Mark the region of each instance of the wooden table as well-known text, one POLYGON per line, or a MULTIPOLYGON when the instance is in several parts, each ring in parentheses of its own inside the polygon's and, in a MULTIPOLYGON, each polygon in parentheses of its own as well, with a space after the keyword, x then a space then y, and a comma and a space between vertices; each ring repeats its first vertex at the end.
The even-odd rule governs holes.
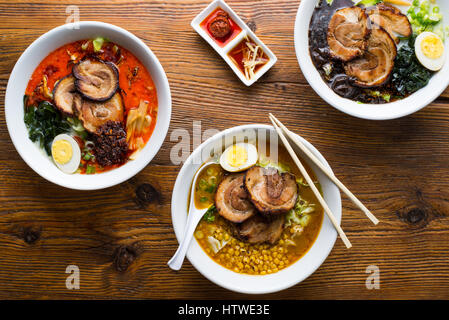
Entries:
POLYGON ((92 298, 196 298, 201 299, 254 298, 225 290, 208 281, 187 262, 180 272, 171 271, 165 264, 177 248, 170 215, 171 192, 180 166, 170 163, 170 150, 179 141, 169 138, 174 129, 185 129, 192 133, 193 121, 201 121, 202 131, 215 128, 220 130, 241 124, 268 123, 267 112, 273 112, 282 121, 316 146, 328 160, 336 174, 382 221, 375 227, 344 197, 342 226, 354 245, 347 251, 340 239, 323 265, 305 281, 285 291, 255 298, 293 299, 358 299, 449 298, 449 90, 424 110, 403 119, 379 122, 360 120, 341 113, 325 103, 310 87, 300 71, 294 51, 293 30, 299 0, 229 1, 234 10, 248 23, 280 59, 273 69, 251 88, 245 87, 215 52, 190 28, 190 20, 209 3, 204 0, 122 1, 14 1, 0 0, 0 104, 3 106, 8 78, 15 62, 26 47, 41 34, 66 22, 66 5, 79 5, 81 20, 97 20, 116 24, 134 33, 154 51, 165 69, 172 89, 173 109, 171 126, 164 145, 153 161, 140 174, 116 187, 94 192, 83 192, 64 189, 46 181, 28 167, 15 150, 8 135, 3 107, 0 115, 0 299, 32 298, 67 299, 92 298), (80 290, 66 290, 66 267, 73 264, 81 268, 80 290), (380 290, 366 290, 366 267, 375 264, 380 268, 380 290))

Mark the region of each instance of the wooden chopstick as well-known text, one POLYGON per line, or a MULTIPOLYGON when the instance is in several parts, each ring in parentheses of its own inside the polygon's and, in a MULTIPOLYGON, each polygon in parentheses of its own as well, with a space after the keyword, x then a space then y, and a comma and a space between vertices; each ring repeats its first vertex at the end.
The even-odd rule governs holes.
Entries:
POLYGON ((342 229, 328 206, 322 197, 319 191, 316 187, 313 181, 310 177, 306 170, 299 159, 284 135, 282 131, 271 117, 270 113, 270 119, 272 123, 283 143, 292 158, 309 185, 329 218, 337 231, 340 237, 348 249, 352 247, 352 245, 342 229))
POLYGON ((331 171, 321 163, 305 145, 299 140, 297 136, 285 127, 275 116, 270 113, 269 115, 282 129, 287 135, 307 156, 326 174, 328 178, 342 190, 354 204, 358 206, 372 222, 376 225, 380 222, 363 204, 331 171))

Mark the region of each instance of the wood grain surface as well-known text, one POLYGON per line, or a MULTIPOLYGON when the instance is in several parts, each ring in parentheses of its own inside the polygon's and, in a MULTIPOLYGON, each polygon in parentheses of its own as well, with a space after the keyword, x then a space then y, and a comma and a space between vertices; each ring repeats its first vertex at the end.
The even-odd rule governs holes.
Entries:
POLYGON ((378 122, 356 119, 340 112, 323 102, 307 83, 299 68, 294 50, 293 29, 299 0, 228 1, 235 11, 248 23, 280 59, 271 71, 250 88, 245 87, 215 52, 189 26, 193 17, 209 3, 205 0, 115 1, 12 1, 0 0, 0 225, 0 299, 158 298, 233 299, 260 298, 285 299, 449 299, 449 90, 429 106, 413 115, 397 120, 378 122), (267 112, 272 112, 282 121, 317 147, 328 160, 336 174, 382 221, 375 227, 347 199, 343 198, 343 228, 354 246, 348 251, 339 239, 328 258, 314 274, 300 284, 282 292, 256 297, 230 292, 209 282, 187 262, 180 272, 173 272, 165 265, 177 247, 171 221, 171 192, 180 166, 170 163, 170 150, 179 141, 169 138, 174 129, 187 129, 191 134, 193 121, 202 121, 202 130, 214 128, 220 130, 241 124, 268 123, 267 112), (143 40, 157 55, 167 74, 172 89, 173 107, 171 126, 164 145, 155 158, 140 174, 116 187, 94 192, 83 192, 64 189, 46 181, 26 165, 12 145, 5 122, 4 99, 9 74, 20 55, 39 35, 66 22, 66 5, 79 5, 81 20, 97 20, 112 23, 127 29, 143 40), (70 264, 78 265, 81 273, 80 290, 67 290, 65 269, 70 264), (376 265, 380 268, 381 290, 366 290, 366 267, 376 265))

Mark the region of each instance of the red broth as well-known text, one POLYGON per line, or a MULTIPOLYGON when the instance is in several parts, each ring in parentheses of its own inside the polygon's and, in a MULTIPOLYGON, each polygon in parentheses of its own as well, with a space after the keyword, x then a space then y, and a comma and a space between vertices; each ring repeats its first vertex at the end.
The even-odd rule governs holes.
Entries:
POLYGON ((224 10, 218 7, 217 9, 213 11, 210 15, 203 20, 200 25, 202 29, 204 29, 212 39, 214 39, 220 47, 223 47, 238 35, 242 30, 236 22, 230 17, 228 18, 230 23, 231 28, 231 32, 226 36, 222 38, 218 38, 214 37, 212 33, 210 32, 209 27, 210 23, 217 17, 219 12, 224 10))
MULTIPOLYGON (((44 75, 47 77, 47 85, 50 92, 52 92, 57 81, 63 77, 71 73, 73 65, 85 57, 94 55, 103 60, 115 63, 119 71, 119 85, 121 90, 121 94, 125 108, 125 124, 129 110, 139 107, 140 100, 144 100, 148 102, 148 113, 152 119, 150 126, 142 137, 144 143, 147 143, 153 132, 156 124, 158 105, 157 93, 156 88, 150 74, 143 65, 131 52, 124 48, 111 42, 106 42, 102 47, 101 51, 95 53, 93 49, 93 45, 91 40, 82 40, 67 44, 55 50, 44 59, 34 71, 28 83, 25 94, 29 97, 27 101, 27 106, 36 105, 43 100, 52 102, 52 99, 46 97, 40 89, 44 75), (75 57, 75 61, 71 61, 71 56, 75 57)), ((87 164, 94 165, 97 173, 107 171, 121 165, 113 165, 106 167, 102 167, 95 163, 89 161, 81 160, 82 165, 81 173, 85 173, 87 164)), ((134 150, 129 150, 130 155, 134 150)), ((79 139, 76 140, 80 143, 79 139)))

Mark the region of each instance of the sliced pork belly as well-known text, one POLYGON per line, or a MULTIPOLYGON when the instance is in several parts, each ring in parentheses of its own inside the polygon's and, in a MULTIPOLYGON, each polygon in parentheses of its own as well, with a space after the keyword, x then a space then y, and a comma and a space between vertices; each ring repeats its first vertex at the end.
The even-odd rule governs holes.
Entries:
POLYGON ((280 174, 275 168, 265 168, 254 166, 247 171, 245 177, 245 186, 248 191, 252 203, 253 203, 257 210, 266 215, 275 215, 285 213, 294 207, 298 194, 298 189, 295 176, 289 173, 284 173, 280 174))
POLYGON ((236 237, 244 241, 251 243, 263 243, 267 242, 271 244, 276 243, 279 239, 281 235, 284 228, 285 215, 281 215, 273 219, 268 219, 263 217, 259 215, 256 215, 241 224, 235 226, 236 230, 236 237))
POLYGON ((255 214, 256 210, 248 198, 248 194, 244 186, 244 173, 227 176, 219 185, 215 197, 215 205, 219 214, 229 221, 236 223, 240 223, 246 220, 255 214))
POLYGON ((94 58, 89 58, 81 61, 73 67, 72 72, 75 78, 75 86, 82 96, 93 101, 102 102, 110 99, 117 91, 119 83, 119 75, 117 69, 113 63, 107 62, 94 58))
POLYGON ((76 95, 75 90, 75 79, 71 74, 59 80, 55 87, 53 91, 53 96, 56 107, 64 114, 71 116, 74 114, 73 106, 74 96, 76 95))
POLYGON ((375 7, 371 9, 367 12, 369 18, 373 24, 372 27, 380 26, 386 30, 397 44, 399 40, 396 35, 403 37, 407 37, 411 36, 412 32, 412 28, 407 16, 402 13, 398 8, 382 3, 380 3, 375 7))
POLYGON ((372 30, 369 38, 367 50, 363 56, 349 62, 345 66, 345 71, 347 75, 356 78, 355 85, 366 88, 380 86, 387 82, 394 67, 394 62, 397 52, 396 45, 391 36, 382 28, 380 27, 372 30))
POLYGON ((328 44, 331 56, 342 61, 349 61, 357 57, 362 55, 366 47, 367 42, 366 40, 370 31, 368 18, 364 10, 359 7, 350 7, 342 9, 336 11, 329 22, 327 37, 328 44))
POLYGON ((99 127, 109 121, 122 122, 124 119, 124 108, 122 99, 119 93, 116 93, 112 98, 104 102, 96 102, 84 99, 82 99, 80 95, 76 95, 74 99, 74 105, 79 119, 83 124, 84 128, 91 133, 95 133, 99 127))

